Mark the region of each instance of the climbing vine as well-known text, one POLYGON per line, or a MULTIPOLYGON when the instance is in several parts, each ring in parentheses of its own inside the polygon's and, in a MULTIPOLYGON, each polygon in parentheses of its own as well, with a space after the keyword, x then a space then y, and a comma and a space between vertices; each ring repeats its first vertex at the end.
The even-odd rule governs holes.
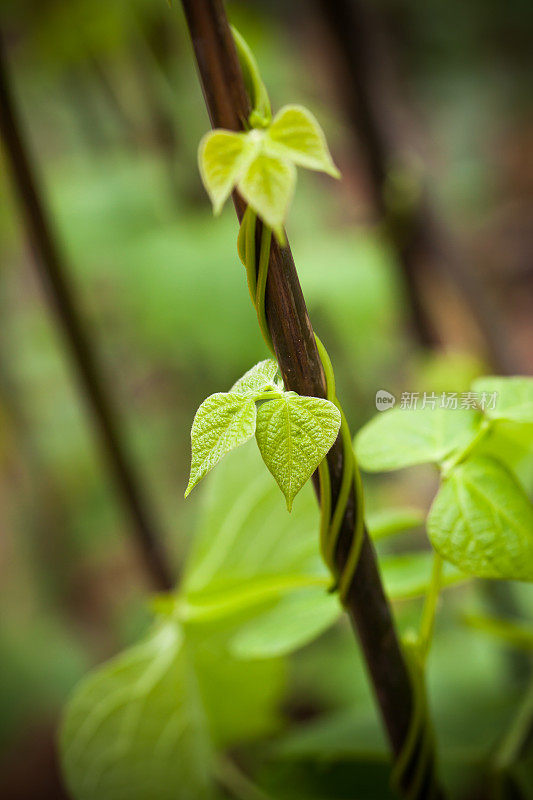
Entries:
MULTIPOLYGON (((386 562, 382 563, 385 588, 393 599, 425 595, 419 630, 407 632, 402 646, 413 689, 408 727, 392 771, 392 780, 406 798, 440 798, 433 767, 435 746, 424 678, 441 587, 473 576, 533 581, 533 507, 505 454, 509 429, 527 441, 533 421, 533 380, 528 378, 484 378, 472 386, 473 394, 498 394, 497 405, 459 409, 395 409, 379 414, 360 431, 354 444, 337 395, 333 367, 322 341, 315 339, 325 378, 326 397, 308 397, 287 390, 280 377, 264 305, 272 241, 285 245, 285 225, 299 166, 339 177, 320 126, 310 111, 299 105, 285 106, 273 117, 268 95, 251 50, 236 30, 232 30, 252 108, 241 132, 217 129, 205 135, 199 146, 199 171, 217 214, 235 189, 247 203, 236 242, 261 332, 273 357, 257 363, 226 391, 211 395, 199 407, 191 428, 191 469, 186 495, 231 451, 255 437, 261 456, 303 531, 309 530, 309 519, 293 500, 317 470, 320 490, 320 552, 329 572, 316 566, 316 544, 303 556, 284 529, 269 492, 278 492, 268 475, 244 487, 239 475, 239 503, 228 514, 225 463, 216 472, 221 481, 213 504, 215 511, 188 560, 180 589, 153 598, 154 625, 142 642, 93 672, 77 687, 67 707, 61 733, 62 766, 70 790, 77 800, 212 798, 214 778, 229 771, 216 752, 273 730, 272 707, 280 699, 281 669, 279 657, 312 640, 336 620, 351 598, 366 528, 378 539, 420 524, 421 518, 401 512, 377 524, 365 511, 359 465, 368 471, 387 471, 429 461, 440 467, 441 483, 426 523, 433 550, 431 574, 421 587, 402 592, 387 584, 386 562), (344 464, 338 493, 333 498, 327 454, 340 436, 344 464), (352 496, 355 515, 348 551, 341 569, 337 555, 341 528, 352 496), (263 514, 277 533, 267 541, 271 560, 265 565, 263 514), (238 693, 244 698, 242 714, 224 700, 238 693), (307 614, 292 624, 286 605, 307 614)), ((531 643, 533 634, 478 618, 469 624, 497 628, 498 635, 531 643)), ((508 763, 512 749, 505 745, 501 763, 508 763)))
MULTIPOLYGON (((230 450, 251 438, 255 432, 261 455, 285 495, 289 512, 295 495, 318 467, 320 486, 320 550, 323 558, 334 578, 331 590, 337 590, 342 604, 346 606, 363 541, 365 520, 362 485, 347 421, 337 397, 333 367, 325 346, 314 334, 326 381, 326 401, 283 392, 280 382, 272 383, 276 362, 263 362, 252 369, 226 394, 213 394, 200 406, 192 427, 192 470, 186 493, 230 450), (355 520, 348 555, 340 573, 335 559, 341 526, 352 490, 355 496, 355 520), (326 457, 340 430, 343 450, 343 471, 339 494, 334 507, 326 457), (255 401, 263 401, 256 413, 255 401)), ((237 189, 247 204, 237 240, 238 255, 246 269, 248 287, 263 338, 275 356, 265 311, 265 296, 272 232, 282 246, 285 242, 284 224, 296 182, 296 164, 340 177, 328 149, 325 136, 314 116, 303 106, 284 106, 273 119, 268 95, 252 52, 236 29, 232 30, 252 105, 245 132, 214 130, 205 135, 199 146, 199 168, 205 186, 217 215, 233 189, 237 189), (259 231, 259 258, 255 250, 259 231)), ((415 690, 410 727, 391 779, 409 797, 418 797, 434 751, 424 683, 424 663, 429 644, 440 581, 440 562, 438 556, 420 635, 406 637, 405 650, 415 690)), ((437 791, 434 782, 429 791, 437 791)))
MULTIPOLYGON (((255 434, 262 457, 285 495, 289 511, 294 497, 318 467, 321 502, 320 546, 323 557, 334 576, 341 602, 345 603, 356 568, 364 532, 364 506, 360 475, 356 463, 347 421, 336 395, 333 367, 324 345, 315 337, 326 380, 326 399, 302 397, 293 392, 284 392, 279 381, 274 384, 276 361, 263 362, 252 369, 226 394, 211 395, 199 408, 192 427, 192 470, 186 494, 223 455, 255 434), (356 498, 356 521, 349 555, 341 575, 337 575, 335 559, 338 536, 351 490, 356 498), (344 454, 341 487, 334 509, 326 456, 340 431, 344 454), (256 413, 255 401, 262 401, 256 413)), ((246 269, 248 287, 265 343, 275 356, 266 316, 265 295, 272 232, 282 245, 286 240, 283 228, 296 180, 296 165, 322 171, 339 178, 339 173, 332 160, 323 131, 312 114, 303 106, 284 106, 272 120, 270 101, 253 55, 241 35, 233 28, 233 34, 252 103, 247 132, 238 133, 222 130, 211 131, 202 139, 199 149, 200 173, 216 214, 235 187, 247 202, 237 241, 239 257, 246 269), (260 239, 258 258, 256 243, 260 239)))

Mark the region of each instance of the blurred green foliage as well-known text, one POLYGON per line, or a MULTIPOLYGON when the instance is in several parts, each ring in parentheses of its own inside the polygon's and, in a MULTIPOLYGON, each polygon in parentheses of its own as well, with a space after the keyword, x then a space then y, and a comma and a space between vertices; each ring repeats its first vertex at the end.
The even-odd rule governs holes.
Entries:
MULTIPOLYGON (((230 207, 214 221, 196 169, 196 145, 208 122, 180 12, 152 2, 74 3, 5 0, 2 11, 14 84, 49 210, 91 338, 120 411, 127 443, 160 519, 177 569, 191 546, 192 532, 209 528, 210 483, 187 506, 182 500, 189 460, 189 429, 195 409, 209 392, 228 389, 249 365, 266 356, 235 249, 237 225, 230 207), (161 118, 174 136, 161 136, 161 118)), ((0 172, 0 501, 1 647, 0 732, 5 772, 24 737, 45 719, 56 723, 67 694, 87 670, 148 631, 147 587, 128 535, 128 522, 119 503, 65 347, 36 276, 5 167, 0 172)), ((292 100, 309 105, 326 130, 347 180, 338 189, 313 175, 303 175, 290 217, 289 235, 311 316, 335 363, 339 389, 351 426, 356 429, 374 413, 375 390, 465 391, 484 368, 475 352, 460 352, 453 314, 441 298, 456 348, 451 354, 428 355, 415 348, 408 336, 402 283, 395 259, 379 228, 367 224, 362 201, 353 198, 361 183, 352 138, 304 30, 290 28, 281 4, 231 2, 232 19, 250 42, 268 80, 276 108, 292 100)), ((477 227, 513 201, 505 159, 506 131, 526 131, 533 12, 531 3, 383 2, 399 45, 402 74, 430 129, 439 156, 431 166, 434 186, 461 230, 477 227)), ((362 665, 346 622, 340 621, 313 643, 286 658, 287 685, 273 678, 270 738, 233 747, 235 759, 264 789, 279 798, 351 798, 356 783, 360 798, 388 797, 385 744, 362 665)), ((446 782, 455 796, 466 796, 518 709, 523 672, 514 672, 505 643, 461 625, 462 612, 486 613, 487 596, 483 582, 460 583, 445 593, 429 668, 430 691, 446 782)), ((429 567, 421 531, 379 541, 384 575, 402 631, 418 621, 418 601, 429 567)), ((426 509, 436 481, 429 467, 416 467, 394 477, 371 478, 365 483, 371 511, 400 505, 426 509)), ((532 492, 533 467, 530 448, 512 422, 501 427, 510 463, 527 491, 532 492)), ((301 523, 310 557, 317 554, 317 514, 309 490, 301 523)), ((531 617, 531 585, 509 586, 514 614, 531 617)), ((237 720, 246 720, 246 696, 232 686, 219 691, 237 720)), ((258 533, 276 519, 284 542, 290 544, 290 520, 282 508, 264 514, 258 533)), ((227 491, 227 509, 216 509, 217 519, 227 519, 236 493, 227 491)), ((338 616, 329 607, 322 618, 324 628, 338 616)), ((260 647, 241 632, 240 647, 260 647)))

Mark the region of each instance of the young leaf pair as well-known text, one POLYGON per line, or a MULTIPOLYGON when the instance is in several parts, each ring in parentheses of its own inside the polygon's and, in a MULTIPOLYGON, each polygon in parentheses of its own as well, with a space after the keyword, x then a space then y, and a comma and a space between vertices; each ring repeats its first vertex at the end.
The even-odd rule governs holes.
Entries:
POLYGON ((256 128, 240 133, 220 129, 209 132, 202 139, 199 146, 199 166, 202 180, 212 202, 214 213, 218 214, 232 191, 236 188, 249 206, 274 232, 280 243, 284 242, 283 228, 296 183, 296 166, 324 172, 336 178, 341 177, 332 160, 323 131, 312 113, 300 105, 290 105, 282 108, 267 127, 256 128))
POLYGON ((393 409, 375 417, 358 434, 355 445, 360 465, 367 471, 386 471, 431 461, 440 467, 442 474, 441 485, 430 509, 427 521, 428 535, 435 549, 444 557, 465 572, 479 577, 533 581, 533 507, 526 493, 500 453, 501 441, 498 437, 503 424, 520 425, 522 438, 531 437, 533 430, 533 378, 498 378, 494 377, 477 380, 471 389, 478 394, 497 394, 498 401, 494 408, 487 408, 484 414, 473 408, 445 409, 393 409))
POLYGON ((288 510, 291 510, 293 499, 316 469, 337 438, 341 422, 340 412, 332 402, 320 398, 300 396, 293 392, 284 392, 280 382, 276 382, 277 364, 271 359, 257 364, 235 383, 230 392, 211 395, 201 404, 194 418, 191 433, 192 454, 190 479, 185 493, 186 497, 197 483, 229 452, 250 439, 255 434, 262 458, 285 496, 288 510))

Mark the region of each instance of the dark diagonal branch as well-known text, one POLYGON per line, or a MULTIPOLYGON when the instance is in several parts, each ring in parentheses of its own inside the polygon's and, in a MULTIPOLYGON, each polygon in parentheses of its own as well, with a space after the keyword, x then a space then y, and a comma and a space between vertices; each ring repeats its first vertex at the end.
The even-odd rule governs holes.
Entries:
MULTIPOLYGON (((383 589, 372 544, 366 532, 356 573, 348 597, 348 612, 359 637, 367 666, 394 754, 398 756, 402 751, 411 722, 414 704, 414 687, 395 629, 391 610, 383 589)), ((266 292, 266 307, 268 323, 280 368, 287 388, 303 395, 325 397, 325 380, 311 325, 290 249, 272 242, 266 292)), ((233 41, 221 0, 182 0, 198 66, 207 106, 213 126, 234 130, 241 130, 250 109, 233 41)), ((336 557, 340 573, 346 561, 354 530, 355 500, 352 493, 344 518, 336 557)), ((343 468, 343 450, 339 439, 327 456, 334 501, 339 491, 343 468)), ((234 198, 238 217, 242 218, 245 206, 241 198, 236 194, 234 198)), ((430 758, 424 787, 429 783, 434 766, 430 758)))
POLYGON ((427 270, 437 271, 454 286, 461 301, 474 322, 482 338, 487 357, 493 369, 502 374, 514 374, 519 370, 507 346, 499 311, 482 281, 471 269, 453 236, 443 222, 442 217, 427 186, 422 183, 417 199, 403 207, 401 196, 396 197, 399 208, 387 201, 387 189, 390 185, 391 170, 407 164, 400 99, 395 79, 394 52, 374 3, 363 0, 317 0, 337 54, 340 68, 337 82, 342 88, 344 104, 363 153, 376 213, 388 223, 388 231, 403 273, 412 326, 419 341, 423 346, 438 347, 443 343, 425 299, 423 289, 427 270))
POLYGON ((106 391, 104 380, 88 336, 81 321, 64 262, 44 206, 35 173, 28 154, 10 85, 4 54, 0 42, 0 124, 7 163, 10 170, 31 245, 45 285, 75 365, 81 389, 94 416, 100 437, 123 502, 130 515, 136 539, 146 567, 156 587, 163 590, 170 589, 174 583, 153 518, 136 472, 128 459, 120 431, 119 419, 110 397, 106 391))
MULTIPOLYGON (((463 307, 472 318, 480 336, 487 360, 493 370, 506 376, 522 371, 508 344, 500 312, 484 283, 471 268, 436 206, 433 193, 422 184, 417 200, 406 209, 392 207, 386 201, 390 170, 406 160, 405 107, 396 78, 395 47, 380 14, 381 9, 368 0, 317 0, 323 22, 329 31, 332 46, 339 57, 339 74, 335 76, 343 96, 346 113, 363 154, 376 214, 384 220, 403 275, 412 331, 421 346, 436 350, 446 342, 446 331, 442 337, 424 290, 429 276, 453 285, 463 307)), ((508 585, 492 581, 482 584, 488 603, 500 613, 520 614, 508 585)), ((509 652, 509 660, 513 675, 522 676, 529 673, 529 665, 520 653, 509 652)))

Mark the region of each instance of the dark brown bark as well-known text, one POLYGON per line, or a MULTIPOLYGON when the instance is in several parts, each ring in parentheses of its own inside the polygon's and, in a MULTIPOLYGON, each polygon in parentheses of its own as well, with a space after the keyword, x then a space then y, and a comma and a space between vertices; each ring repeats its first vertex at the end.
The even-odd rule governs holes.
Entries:
POLYGON ((120 137, 129 145, 135 149, 143 138, 136 119, 130 112, 115 85, 112 73, 108 65, 99 57, 93 55, 88 57, 88 62, 91 68, 98 87, 114 121, 120 137))
POLYGON ((55 722, 43 716, 42 710, 39 718, 32 721, 31 725, 18 736, 16 740, 3 746, 0 758, 0 771, 2 775, 2 796, 11 800, 71 800, 62 782, 56 742, 57 733, 55 722))
MULTIPOLYGON (((348 612, 359 639, 393 752, 397 756, 401 751, 410 725, 413 703, 413 685, 395 629, 391 610, 383 589, 372 543, 366 533, 356 573, 348 598, 348 612)), ((273 241, 270 258, 266 294, 266 313, 274 347, 286 387, 303 395, 325 397, 325 380, 312 329, 290 249, 273 241)), ((182 0, 212 126, 240 131, 250 110, 236 51, 221 0, 182 0)), ((352 493, 343 522, 336 559, 340 572, 346 561, 354 529, 355 499, 352 493)), ((328 457, 334 501, 339 491, 343 467, 343 451, 341 441, 337 440, 328 457)), ((234 199, 238 217, 242 218, 245 206, 241 198, 235 194, 234 199)), ((430 763, 429 772, 435 767, 430 763)))
POLYGON ((403 106, 395 79, 394 49, 375 4, 362 0, 317 0, 340 62, 342 74, 337 76, 347 113, 364 156, 375 210, 385 221, 403 273, 412 327, 420 344, 432 348, 445 344, 424 296, 423 283, 428 270, 454 285, 461 301, 481 334, 487 357, 493 369, 502 374, 515 374, 519 369, 507 346, 499 310, 481 279, 471 270, 448 228, 444 224, 427 187, 423 183, 419 200, 399 214, 388 206, 385 197, 385 188, 391 168, 405 163, 403 106))
MULTIPOLYGON (((165 180, 171 200, 179 206, 181 195, 177 170, 178 164, 178 154, 177 141, 172 116, 168 111, 161 96, 160 83, 154 74, 155 69, 161 69, 148 49, 148 44, 139 36, 133 51, 133 66, 138 76, 140 90, 146 109, 150 134, 162 157, 162 164, 165 180)), ((161 80, 167 80, 162 75, 161 80)))
POLYGON ((118 415, 106 388, 95 354, 81 320, 66 268, 42 199, 35 172, 31 164, 11 90, 5 59, 0 41, 0 126, 7 160, 34 255, 75 365, 81 389, 94 416, 101 441, 123 502, 130 515, 134 534, 145 565, 155 586, 162 590, 171 589, 174 582, 147 499, 143 494, 139 479, 127 455, 121 434, 118 415))
MULTIPOLYGON (((402 215, 395 215, 384 199, 390 167, 406 161, 406 110, 396 76, 397 54, 394 41, 376 4, 369 0, 316 0, 339 62, 340 70, 336 77, 348 117, 362 152, 371 189, 372 201, 377 215, 384 220, 403 275, 412 332, 422 346, 435 350, 445 344, 446 332, 441 336, 424 291, 427 274, 454 286, 465 312, 472 316, 491 368, 500 374, 509 375, 524 371, 508 345, 500 311, 483 281, 471 269, 437 207, 433 194, 424 184, 417 202, 402 215)), ((520 617, 520 611, 508 584, 491 581, 482 583, 482 589, 490 608, 501 614, 520 617)), ((521 652, 508 651, 510 676, 523 682, 531 670, 527 659, 521 652)))

